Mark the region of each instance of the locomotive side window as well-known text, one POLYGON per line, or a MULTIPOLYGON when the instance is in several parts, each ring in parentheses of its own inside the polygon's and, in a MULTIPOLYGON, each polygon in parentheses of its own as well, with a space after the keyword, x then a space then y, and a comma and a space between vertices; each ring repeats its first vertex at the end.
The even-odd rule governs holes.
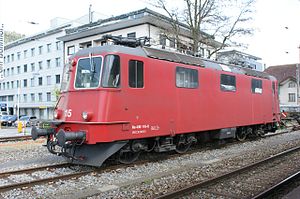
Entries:
POLYGON ((100 72, 101 65, 102 61, 102 58, 100 57, 91 57, 91 56, 88 58, 79 59, 77 67, 76 77, 75 84, 75 88, 95 88, 99 86, 100 72))
POLYGON ((181 67, 177 67, 176 70, 176 86, 180 88, 197 88, 199 83, 198 82, 198 71, 194 69, 190 69, 181 67))
POLYGON ((254 79, 252 79, 251 85, 252 89, 252 93, 256 93, 261 94, 262 92, 262 80, 254 79))
POLYGON ((129 63, 129 86, 132 88, 143 88, 144 86, 144 65, 142 61, 132 60, 130 60, 129 63))
POLYGON ((236 91, 236 77, 232 75, 222 74, 221 73, 221 78, 220 83, 221 83, 220 87, 221 85, 221 90, 224 91, 236 91))
POLYGON ((120 57, 116 55, 107 55, 104 60, 104 70, 102 76, 102 85, 103 87, 112 88, 116 88, 120 86, 120 57))

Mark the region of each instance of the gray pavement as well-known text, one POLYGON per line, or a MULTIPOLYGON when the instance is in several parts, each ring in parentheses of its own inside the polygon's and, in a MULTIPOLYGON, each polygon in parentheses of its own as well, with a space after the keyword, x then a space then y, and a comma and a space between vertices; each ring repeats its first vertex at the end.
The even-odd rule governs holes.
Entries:
POLYGON ((2 126, 0 130, 0 137, 7 137, 16 136, 31 135, 31 128, 29 127, 28 126, 25 130, 25 135, 22 131, 22 133, 18 133, 17 128, 15 127, 6 127, 2 126))

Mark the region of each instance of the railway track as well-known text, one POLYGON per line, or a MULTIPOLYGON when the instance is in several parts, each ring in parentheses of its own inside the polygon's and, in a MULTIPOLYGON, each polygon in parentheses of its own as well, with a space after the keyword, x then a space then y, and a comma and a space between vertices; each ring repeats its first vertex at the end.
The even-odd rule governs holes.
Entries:
POLYGON ((3 192, 19 188, 24 189, 26 189, 35 185, 46 183, 48 183, 59 180, 64 180, 88 174, 92 172, 97 171, 97 169, 90 168, 80 171, 74 171, 70 173, 64 174, 55 173, 57 172, 54 170, 61 168, 66 168, 71 166, 71 164, 67 163, 62 163, 60 164, 50 165, 44 166, 25 169, 13 171, 4 172, 0 173, 0 183, 2 180, 2 185, 0 185, 0 192, 3 192), (42 178, 38 177, 40 176, 31 175, 39 171, 51 172, 53 175, 48 177, 42 178), (16 181, 15 180, 15 179, 19 179, 17 175, 25 175, 29 176, 29 180, 25 180, 20 182, 16 181))
POLYGON ((3 142, 17 141, 21 141, 30 140, 32 139, 31 135, 26 135, 28 136, 24 135, 26 136, 20 136, 4 137, 0 137, 0 143, 3 142))
MULTIPOLYGON (((117 169, 121 167, 129 167, 135 165, 144 164, 148 162, 152 162, 164 160, 174 158, 181 155, 179 154, 160 155, 157 159, 157 157, 148 159, 141 160, 133 164, 125 165, 107 165, 103 167, 99 168, 90 168, 86 170, 80 171, 75 171, 71 173, 63 174, 58 174, 54 176, 43 178, 38 177, 30 175, 35 172, 40 171, 49 171, 55 173, 55 169, 60 168, 69 167, 71 164, 66 163, 55 165, 51 165, 39 167, 20 170, 0 173, 0 182, 7 182, 0 184, 0 192, 3 192, 19 188, 24 189, 30 188, 35 185, 45 184, 56 181, 61 180, 65 180, 75 178, 93 173, 98 173, 107 172, 111 170, 117 169), (20 174, 24 175, 29 175, 31 179, 26 181, 19 182, 15 182, 8 177, 15 175, 19 175, 20 174)), ((191 150, 184 154, 194 153, 198 151, 206 150, 202 148, 197 148, 192 150, 191 150)))
POLYGON ((273 198, 277 196, 277 199, 279 194, 281 194, 283 197, 282 193, 284 193, 288 186, 295 183, 297 180, 299 183, 300 175, 300 170, 290 176, 281 181, 275 185, 266 190, 263 191, 251 198, 254 199, 260 199, 273 198))
MULTIPOLYGON (((289 172, 282 168, 288 167, 290 163, 287 159, 297 159, 299 155, 300 147, 296 147, 254 163, 243 167, 209 179, 204 181, 193 184, 177 190, 157 197, 157 199, 163 199, 187 197, 188 198, 196 198, 204 194, 209 197, 236 198, 263 198, 273 190, 280 186, 284 181, 277 179, 273 179, 272 177, 280 175, 289 176, 293 174, 286 174, 289 172), (261 185, 260 182, 265 180, 267 183, 267 185, 261 185), (271 183, 273 186, 269 187, 271 183), (282 167, 278 168, 278 165, 282 167)), ((300 167, 295 170, 299 171, 300 167)))

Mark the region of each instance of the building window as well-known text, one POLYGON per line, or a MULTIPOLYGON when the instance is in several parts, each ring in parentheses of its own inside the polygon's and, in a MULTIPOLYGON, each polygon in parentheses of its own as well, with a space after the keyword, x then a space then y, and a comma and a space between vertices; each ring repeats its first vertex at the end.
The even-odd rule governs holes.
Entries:
POLYGON ((55 59, 56 63, 56 67, 60 67, 60 57, 59 57, 55 59))
POLYGON ((47 52, 50 53, 51 51, 51 43, 47 44, 47 52))
POLYGON ((47 102, 50 102, 51 100, 51 92, 47 92, 46 95, 47 93, 47 102))
POLYGON ((159 37, 159 44, 163 46, 166 46, 166 42, 167 38, 166 35, 160 34, 159 37))
POLYGON ((35 56, 35 48, 31 48, 31 55, 32 57, 35 56))
POLYGON ((131 32, 133 33, 128 33, 127 36, 129 38, 136 38, 136 32, 131 32))
POLYGON ((292 88, 296 87, 296 83, 291 81, 290 83, 289 81, 288 88, 292 88))
POLYGON ((262 92, 262 80, 254 79, 252 79, 251 85, 252 91, 252 93, 256 93, 261 94, 262 92))
POLYGON ((34 87, 35 85, 35 81, 34 80, 36 79, 32 78, 30 79, 31 85, 31 87, 34 87))
POLYGON ((60 84, 60 75, 56 75, 55 74, 56 84, 60 84))
POLYGON ((56 50, 61 50, 61 43, 62 42, 58 41, 56 43, 56 50))
POLYGON ((39 46, 38 48, 39 50, 39 54, 40 56, 43 52, 43 46, 39 46))
POLYGON ((20 74, 20 66, 17 66, 17 74, 20 74))
POLYGON ((51 69, 51 60, 50 59, 46 61, 47 65, 48 70, 50 67, 51 69))
POLYGON ((24 73, 28 72, 27 71, 27 64, 25 64, 24 67, 24 73))
POLYGON ((38 80, 38 85, 41 86, 43 85, 43 82, 42 77, 39 77, 38 80))
POLYGON ((51 85, 51 76, 48 76, 46 77, 47 81, 47 85, 51 85))
POLYGON ((27 87, 27 79, 24 79, 23 82, 23 87, 27 87))
POLYGON ((23 94, 23 102, 27 102, 27 94, 23 94))
POLYGON ((200 47, 200 56, 203 57, 204 57, 204 48, 200 47))
POLYGON ((21 56, 21 52, 17 52, 17 59, 20 60, 21 56))
POLYGON ((39 102, 42 102, 42 93, 38 93, 38 98, 39 102))
POLYGON ((11 75, 14 75, 14 67, 12 67, 11 70, 11 75))
POLYGON ((74 46, 69 46, 67 49, 67 55, 70 56, 68 55, 73 55, 75 52, 75 46, 73 45, 74 46))
POLYGON ((13 95, 9 95, 8 97, 8 101, 14 101, 14 96, 13 95))
POLYGON ((14 81, 11 81, 11 89, 14 89, 14 81))
POLYGON ((7 84, 7 89, 10 89, 10 83, 9 82, 5 83, 7 84))
POLYGON ((190 69, 181 67, 177 67, 176 70, 176 86, 179 88, 197 88, 198 86, 198 71, 194 69, 190 69))
POLYGON ((141 61, 134 60, 130 60, 129 63, 129 86, 132 88, 143 88, 144 86, 144 77, 143 62, 141 61))
POLYGON ((171 48, 175 48, 175 37, 174 39, 173 37, 169 39, 170 45, 171 48))
POLYGON ((232 75, 222 74, 221 75, 220 84, 222 92, 223 91, 236 91, 236 77, 232 75))
POLYGON ((210 50, 208 49, 206 49, 207 55, 208 58, 210 54, 210 50))
POLYGON ((35 70, 35 63, 31 63, 31 71, 34 72, 35 70))
POLYGON ((35 94, 33 93, 31 93, 31 102, 35 102, 35 94))
POLYGON ((294 93, 288 93, 288 102, 296 102, 296 94, 294 93))
POLYGON ((14 54, 11 54, 11 60, 13 63, 14 59, 14 54))
POLYGON ((24 50, 24 58, 27 58, 27 50, 24 50))
POLYGON ((39 61, 38 63, 39 67, 39 70, 42 70, 43 69, 42 62, 43 61, 39 61))

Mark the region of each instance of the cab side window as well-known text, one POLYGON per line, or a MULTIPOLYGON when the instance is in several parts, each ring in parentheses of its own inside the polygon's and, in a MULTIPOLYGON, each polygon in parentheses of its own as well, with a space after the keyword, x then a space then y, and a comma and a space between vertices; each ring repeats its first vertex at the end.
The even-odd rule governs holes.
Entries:
POLYGON ((129 86, 132 88, 143 88, 144 86, 144 63, 141 61, 134 60, 130 60, 129 63, 129 86))
POLYGON ((179 88, 197 88, 199 84, 198 81, 198 70, 181 67, 177 67, 176 70, 176 86, 179 88))
POLYGON ((251 84, 252 93, 254 93, 261 94, 263 91, 262 84, 262 80, 256 79, 252 79, 251 84))
POLYGON ((111 88, 116 88, 120 87, 120 57, 116 55, 107 55, 104 60, 104 69, 102 77, 102 87, 111 88))
POLYGON ((232 75, 222 74, 221 74, 220 78, 220 82, 221 90, 224 91, 234 91, 232 92, 236 91, 236 77, 232 75))

